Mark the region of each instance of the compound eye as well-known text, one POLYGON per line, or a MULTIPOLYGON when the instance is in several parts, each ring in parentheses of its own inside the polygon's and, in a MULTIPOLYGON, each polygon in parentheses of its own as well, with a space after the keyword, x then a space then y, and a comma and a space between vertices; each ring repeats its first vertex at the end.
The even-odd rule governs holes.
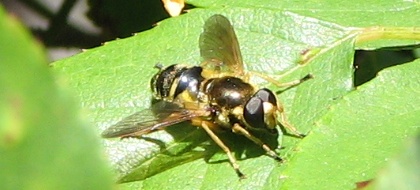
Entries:
POLYGON ((264 116, 263 101, 258 97, 253 97, 246 103, 244 111, 244 118, 245 120, 251 128, 258 129, 258 128, 262 129, 266 128, 266 125, 264 121, 264 116))
POLYGON ((255 96, 260 98, 263 102, 267 102, 273 104, 275 106, 277 106, 277 101, 276 97, 272 91, 268 89, 264 88, 262 89, 260 89, 255 95, 255 96))

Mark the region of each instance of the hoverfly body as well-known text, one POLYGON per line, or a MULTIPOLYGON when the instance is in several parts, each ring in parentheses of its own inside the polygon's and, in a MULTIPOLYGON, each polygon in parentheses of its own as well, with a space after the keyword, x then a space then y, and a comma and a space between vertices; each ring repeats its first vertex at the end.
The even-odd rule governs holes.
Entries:
MULTIPOLYGON (((266 88, 259 88, 249 83, 251 73, 245 71, 237 38, 233 28, 228 19, 221 15, 214 15, 205 22, 204 28, 199 40, 200 54, 204 61, 201 65, 192 67, 176 64, 167 67, 157 66, 160 70, 151 80, 151 88, 153 92, 153 97, 159 101, 147 111, 153 110, 155 114, 153 119, 146 121, 139 119, 145 111, 141 111, 126 118, 107 129, 102 134, 103 138, 124 137, 138 137, 188 120, 195 126, 203 128, 212 139, 225 151, 232 166, 239 177, 244 179, 245 175, 240 170, 236 160, 229 149, 217 135, 217 131, 224 130, 243 135, 264 149, 268 155, 278 161, 282 160, 277 153, 261 140, 253 135, 252 131, 265 131, 271 133, 277 133, 277 126, 285 127, 297 136, 303 137, 287 120, 283 107, 272 91, 266 88)), ((257 76, 281 86, 289 86, 298 84, 309 78, 309 75, 299 80, 280 84, 273 79, 258 73, 257 76)))

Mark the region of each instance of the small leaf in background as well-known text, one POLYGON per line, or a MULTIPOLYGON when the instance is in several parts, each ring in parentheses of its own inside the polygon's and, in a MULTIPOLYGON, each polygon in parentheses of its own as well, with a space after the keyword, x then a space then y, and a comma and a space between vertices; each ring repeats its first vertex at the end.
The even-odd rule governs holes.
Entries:
POLYGON ((169 14, 169 15, 173 17, 175 16, 179 16, 183 9, 185 5, 184 0, 162 0, 163 3, 166 10, 169 14))

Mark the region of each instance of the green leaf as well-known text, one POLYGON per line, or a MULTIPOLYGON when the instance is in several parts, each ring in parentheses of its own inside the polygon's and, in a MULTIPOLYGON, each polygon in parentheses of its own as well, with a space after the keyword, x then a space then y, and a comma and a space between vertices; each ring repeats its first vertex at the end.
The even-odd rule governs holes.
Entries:
MULTIPOLYGON (((194 0, 187 1, 198 7, 204 7, 208 9, 221 9, 221 7, 229 7, 241 10, 244 12, 252 11, 254 17, 261 16, 260 20, 271 21, 271 18, 259 13, 264 13, 268 11, 281 12, 286 14, 299 16, 300 18, 286 23, 282 28, 310 28, 314 25, 302 25, 301 19, 313 20, 315 23, 317 20, 343 27, 359 32, 361 40, 356 43, 356 49, 374 49, 391 46, 402 46, 416 44, 420 44, 420 20, 415 18, 420 18, 420 7, 419 3, 415 1, 377 0, 366 1, 362 0, 350 1, 338 1, 334 0, 314 1, 296 1, 292 0, 272 1, 255 0, 249 1, 236 1, 214 0, 210 1, 194 0)), ((322 25, 324 23, 317 23, 322 25)))
POLYGON ((93 132, 85 123, 77 119, 78 113, 75 105, 68 92, 58 89, 49 70, 43 49, 29 34, 27 30, 14 18, 6 15, 4 10, 0 7, 0 107, 0 189, 105 189, 111 187, 111 175, 100 152, 98 139, 94 137, 93 132))
POLYGON ((401 27, 411 27, 418 26, 420 22, 417 18, 420 14, 418 11, 420 5, 415 1, 401 1, 391 0, 381 1, 377 0, 363 1, 364 0, 346 1, 326 0, 317 2, 311 1, 296 1, 292 0, 274 1, 255 0, 251 1, 235 1, 213 0, 209 1, 197 0, 190 0, 187 2, 199 7, 221 9, 221 7, 232 7, 246 9, 253 9, 257 12, 264 12, 268 10, 273 10, 279 12, 289 12, 289 14, 296 14, 310 18, 317 18, 329 22, 349 27, 365 27, 378 26, 401 27))
MULTIPOLYGON (((149 107, 151 103, 151 94, 149 88, 149 80, 157 71, 153 67, 157 62, 166 65, 177 63, 196 65, 200 63, 198 40, 205 19, 216 13, 223 14, 231 20, 235 28, 246 65, 249 70, 275 75, 289 74, 278 80, 285 82, 300 78, 311 72, 314 78, 296 87, 288 89, 279 95, 292 124, 304 133, 310 131, 318 121, 330 112, 330 108, 353 90, 353 68, 354 44, 363 29, 339 25, 322 19, 284 10, 265 7, 257 8, 243 4, 237 7, 198 9, 192 10, 187 14, 161 22, 157 27, 129 38, 108 42, 104 46, 88 50, 76 56, 54 63, 54 69, 67 76, 68 82, 77 91, 82 104, 99 133, 125 116, 149 107)), ((295 168, 301 144, 310 143, 319 144, 319 138, 314 138, 315 131, 303 140, 281 135, 275 142, 286 148, 277 151, 286 160, 286 164, 279 164, 263 154, 259 147, 241 137, 228 133, 220 136, 239 158, 239 165, 248 178, 239 182, 226 157, 201 129, 184 124, 171 127, 167 130, 149 134, 146 139, 128 138, 124 139, 104 140, 108 156, 116 171, 118 180, 122 182, 143 180, 139 182, 124 184, 123 188, 164 189, 221 189, 278 189, 291 178, 280 178, 295 168)), ((276 91, 284 90, 255 78, 251 81, 261 87, 268 87, 276 91)), ((368 98, 360 99, 360 104, 366 104, 368 98)), ((358 131, 352 131, 351 135, 357 136, 358 131)), ((306 168, 300 168, 299 172, 304 173, 306 168)), ((374 171, 378 168, 373 167, 366 170, 374 171)), ((318 147, 311 150, 316 152, 318 147)), ((382 47, 383 44, 374 47, 382 47)))
POLYGON ((373 179, 375 174, 398 149, 402 145, 407 136, 413 136, 419 131, 420 123, 418 116, 420 112, 420 75, 418 71, 420 67, 420 59, 403 65, 396 66, 381 72, 374 80, 365 84, 347 95, 335 105, 331 107, 329 112, 321 119, 311 133, 296 148, 300 151, 290 160, 289 165, 282 175, 287 176, 285 181, 284 188, 291 188, 302 189, 310 187, 316 189, 354 189, 357 182, 373 179))

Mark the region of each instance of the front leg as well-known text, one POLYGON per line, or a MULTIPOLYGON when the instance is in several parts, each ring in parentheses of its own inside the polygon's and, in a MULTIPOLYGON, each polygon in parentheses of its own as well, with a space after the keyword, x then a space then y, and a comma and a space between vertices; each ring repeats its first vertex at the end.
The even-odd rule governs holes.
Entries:
POLYGON ((232 131, 235 133, 244 135, 246 137, 264 149, 268 155, 277 161, 278 161, 280 162, 284 160, 274 151, 266 144, 256 137, 249 133, 246 129, 242 127, 237 123, 235 123, 232 128, 232 131))
POLYGON ((202 121, 201 125, 202 127, 218 146, 226 153, 229 159, 231 165, 240 179, 243 179, 247 177, 240 171, 239 166, 231 151, 230 150, 220 139, 212 130, 212 128, 215 128, 214 124, 210 122, 206 121, 202 121))

